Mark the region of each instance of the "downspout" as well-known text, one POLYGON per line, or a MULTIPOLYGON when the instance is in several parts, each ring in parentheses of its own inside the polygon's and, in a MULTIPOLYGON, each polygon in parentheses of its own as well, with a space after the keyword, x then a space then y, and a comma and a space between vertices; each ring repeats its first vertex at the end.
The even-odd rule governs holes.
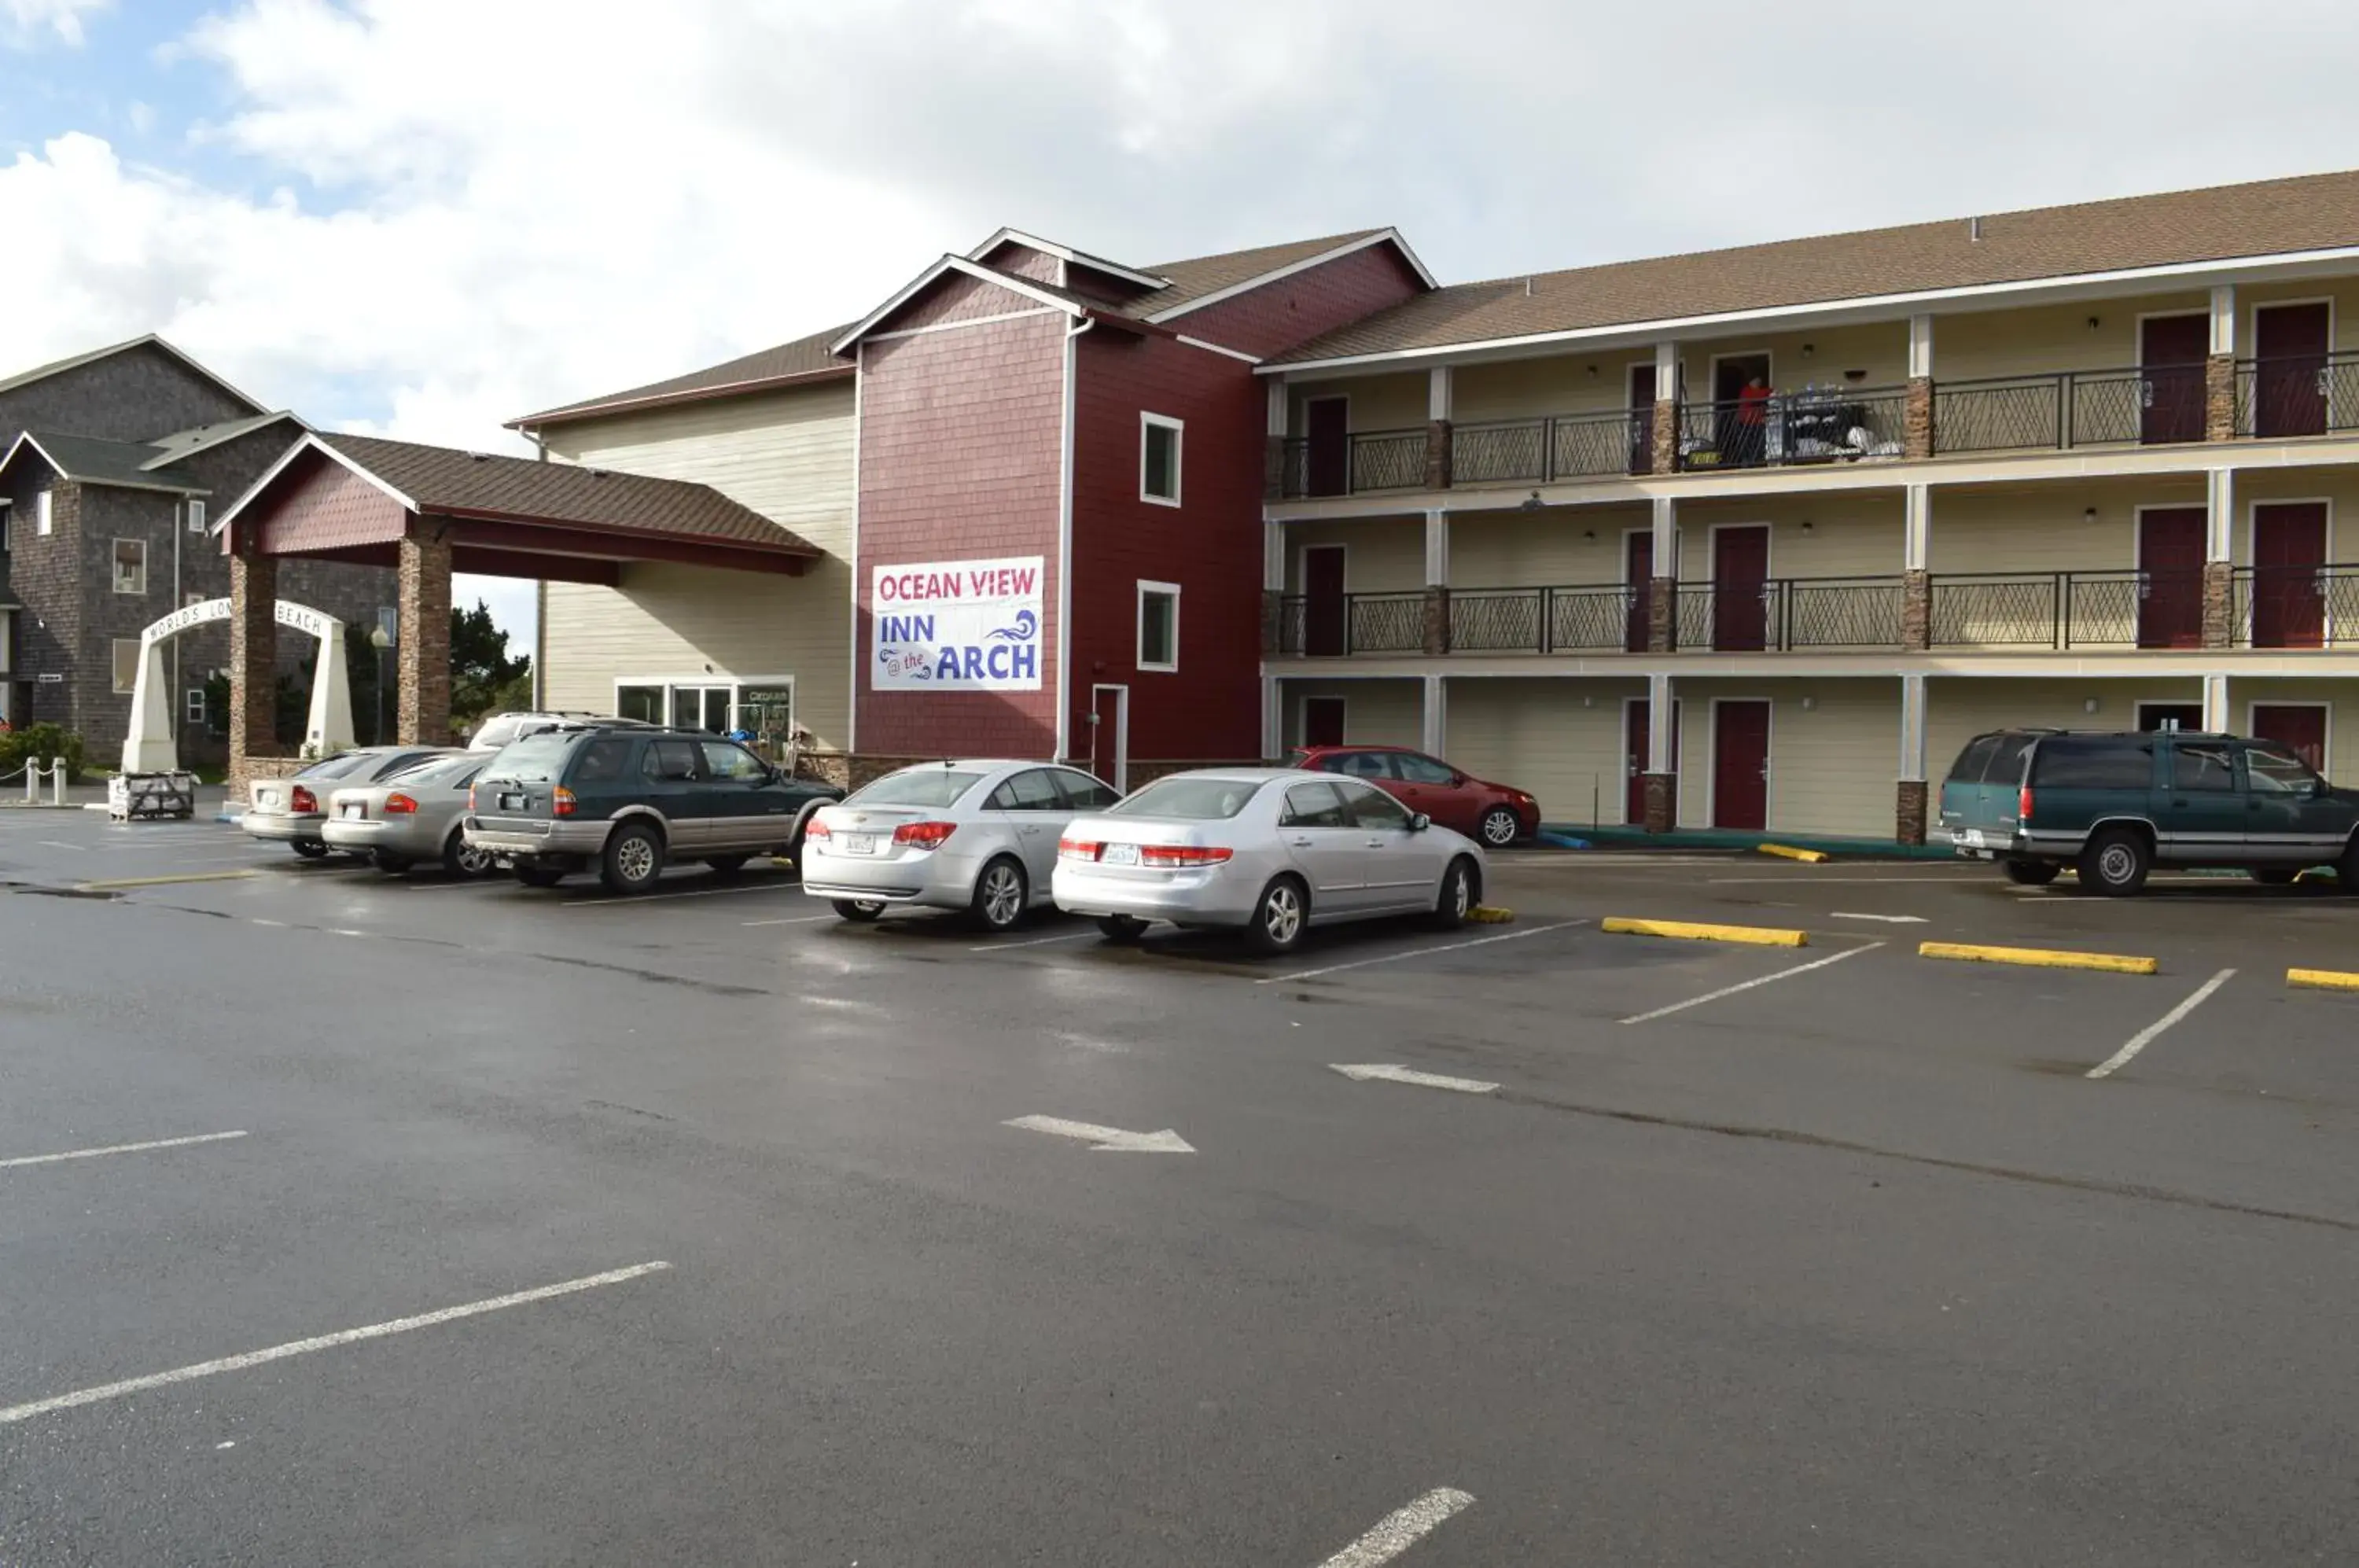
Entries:
MULTIPOLYGON (((174 739, 176 755, 180 735, 185 701, 182 684, 181 649, 179 638, 174 637, 171 649, 171 670, 168 735, 174 739)), ((175 510, 173 523, 174 554, 174 593, 170 613, 176 613, 186 601, 182 577, 182 554, 190 499, 185 495, 175 510)))
POLYGON ((1064 356, 1061 419, 1061 462, 1059 530, 1058 650, 1058 702, 1054 761, 1064 762, 1071 753, 1072 676, 1070 664, 1076 393, 1077 386, 1077 339, 1094 326, 1095 318, 1086 315, 1070 320, 1062 340, 1064 356))
MULTIPOLYGON (((546 711, 546 654, 547 579, 536 579, 535 593, 536 616, 532 664, 531 707, 537 711, 546 711)), ((536 432, 527 429, 521 432, 536 448, 537 461, 545 463, 549 461, 546 441, 536 432)))

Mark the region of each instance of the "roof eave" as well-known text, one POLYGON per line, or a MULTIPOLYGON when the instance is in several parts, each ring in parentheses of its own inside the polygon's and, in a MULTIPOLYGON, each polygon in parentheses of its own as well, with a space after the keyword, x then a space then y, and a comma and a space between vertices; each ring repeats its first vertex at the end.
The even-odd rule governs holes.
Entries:
POLYGON ((1429 291, 1440 288, 1439 283, 1395 228, 1386 228, 1253 277, 1149 315, 1144 319, 1159 323, 1217 304, 1300 273, 1383 244, 1391 243, 1429 291))
POLYGON ((1082 307, 1033 285, 1031 280, 995 270, 963 256, 945 254, 830 345, 831 354, 842 354, 948 271, 955 271, 1022 295, 1075 318, 1085 313, 1082 307))
POLYGON ((1136 284, 1144 289, 1154 290, 1171 287, 1170 279, 1133 268, 1016 229, 1003 227, 982 244, 968 252, 966 258, 979 262, 993 249, 1003 244, 1016 244, 1099 273, 1136 284))
POLYGON ((505 421, 503 428, 528 431, 646 409, 746 396, 856 376, 856 366, 846 364, 811 370, 640 397, 612 399, 592 404, 563 407, 505 421))

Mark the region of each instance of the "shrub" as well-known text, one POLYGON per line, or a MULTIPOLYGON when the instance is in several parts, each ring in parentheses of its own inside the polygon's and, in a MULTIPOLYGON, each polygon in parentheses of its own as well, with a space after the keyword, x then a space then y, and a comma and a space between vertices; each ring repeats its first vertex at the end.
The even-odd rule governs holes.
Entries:
POLYGON ((39 723, 14 731, 0 734, 0 778, 14 774, 29 760, 62 757, 67 760, 69 779, 80 776, 85 757, 83 738, 53 723, 39 723))

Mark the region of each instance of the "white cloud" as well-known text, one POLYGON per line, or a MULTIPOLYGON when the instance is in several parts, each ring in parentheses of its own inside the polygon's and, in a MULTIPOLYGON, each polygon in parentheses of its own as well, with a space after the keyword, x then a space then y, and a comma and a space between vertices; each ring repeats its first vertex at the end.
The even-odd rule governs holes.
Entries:
POLYGON ((0 42, 15 47, 29 47, 46 35, 71 48, 83 43, 82 18, 109 7, 114 0, 0 0, 0 42))
MULTIPOLYGON (((2209 27, 2210 0, 2155 0, 2135 10, 1990 0, 1969 10, 1821 8, 1808 27, 1757 0, 1696 0, 1674 9, 1499 0, 1437 9, 1424 0, 571 0, 562 8, 453 0, 239 0, 171 45, 171 60, 223 104, 179 169, 132 166, 86 127, 64 123, 0 171, 0 291, 41 305, 0 323, 0 369, 157 330, 252 391, 328 422, 475 447, 508 445, 503 418, 694 367, 857 315, 937 255, 1012 223, 1140 263, 1376 223, 1398 222, 1438 271, 1462 278, 1874 223, 2299 171, 2359 141, 2359 103, 2342 91, 2355 52, 2340 0, 2288 0, 2272 20, 2271 85, 2226 116, 2201 113, 2216 66, 2183 42, 2209 27)), ((88 0, 0 0, 0 27, 71 40, 88 0)))

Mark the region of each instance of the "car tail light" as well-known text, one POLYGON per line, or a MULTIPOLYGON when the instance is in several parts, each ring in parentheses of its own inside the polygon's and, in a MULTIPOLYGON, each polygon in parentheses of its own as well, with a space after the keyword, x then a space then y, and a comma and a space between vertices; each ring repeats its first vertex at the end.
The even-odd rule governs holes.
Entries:
POLYGON ((1200 868, 1227 862, 1233 855, 1233 849, 1223 846, 1161 845, 1141 845, 1140 857, 1143 866, 1170 868, 1200 868))
POLYGON ((576 797, 568 788, 558 786, 551 790, 552 814, 558 817, 569 817, 576 813, 576 797))
POLYGON ((804 834, 806 841, 832 839, 832 830, 823 820, 813 818, 806 826, 804 834))
POLYGON ((1060 837, 1059 847, 1060 858, 1093 862, 1098 859, 1103 848, 1102 842, 1064 837, 1060 837))
POLYGON ((292 788, 290 799, 292 811, 298 814, 317 811, 317 800, 312 791, 306 787, 297 785, 292 788))
POLYGON ((2026 786, 2020 789, 2018 800, 2018 822, 2027 824, 2032 818, 2034 804, 2034 795, 2031 787, 2026 786))
POLYGON ((477 793, 475 785, 470 784, 468 790, 467 802, 468 812, 473 813, 477 811, 477 793))
POLYGON ((898 825, 894 831, 893 840, 896 844, 908 844, 929 850, 940 847, 955 831, 956 823, 939 821, 923 821, 898 825))
POLYGON ((396 790, 387 796, 381 809, 386 815, 402 814, 414 814, 419 807, 414 798, 396 790))

